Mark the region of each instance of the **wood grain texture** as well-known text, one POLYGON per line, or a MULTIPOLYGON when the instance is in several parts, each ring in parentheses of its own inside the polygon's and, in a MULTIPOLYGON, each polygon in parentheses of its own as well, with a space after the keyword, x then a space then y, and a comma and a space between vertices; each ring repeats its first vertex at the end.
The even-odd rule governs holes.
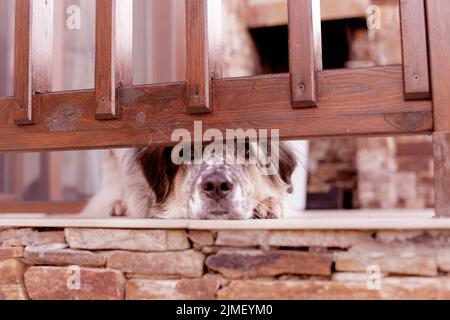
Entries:
POLYGON ((15 202, 4 202, 0 203, 0 213, 6 213, 10 214, 21 213, 35 213, 58 214, 64 213, 71 214, 80 213, 86 204, 85 202, 55 202, 57 201, 49 202, 28 202, 19 201, 15 202))
POLYGON ((317 106, 318 102, 317 72, 322 70, 322 50, 320 2, 313 0, 288 0, 289 32, 289 60, 291 80, 291 86, 292 106, 295 108, 310 107, 317 106))
POLYGON ((450 43, 449 39, 450 21, 450 7, 448 1, 442 0, 426 0, 426 6, 428 26, 428 34, 430 62, 434 117, 434 131, 433 142, 435 171, 436 212, 437 216, 450 216, 450 184, 449 180, 450 168, 450 74, 450 43))
POLYGON ((96 44, 95 67, 95 101, 96 111, 95 118, 98 120, 113 120, 116 116, 116 105, 115 60, 115 48, 114 44, 115 34, 115 12, 116 0, 98 0, 96 3, 96 44))
POLYGON ((186 111, 191 114, 207 113, 212 111, 211 87, 212 79, 219 79, 222 75, 220 55, 221 56, 222 9, 222 0, 186 0, 186 25, 187 47, 187 62, 186 69, 187 89, 186 93, 188 101, 186 111))
POLYGON ((411 100, 418 99, 429 99, 431 95, 429 75, 427 36, 427 31, 424 0, 400 0, 401 26, 404 75, 405 99, 411 100))
POLYGON ((428 26, 428 30, 429 52, 430 62, 434 115, 435 127, 435 131, 442 132, 450 132, 450 62, 450 43, 449 39, 450 21, 450 6, 448 1, 444 0, 426 0, 426 7, 428 26))
POLYGON ((14 117, 14 121, 16 125, 27 125, 33 123, 33 116, 32 97, 33 93, 47 93, 51 91, 52 85, 52 81, 51 77, 52 71, 53 29, 53 19, 54 5, 53 0, 16 0, 15 39, 14 85, 14 93, 16 109, 14 117))
POLYGON ((32 90, 31 67, 31 13, 32 1, 28 0, 16 0, 15 15, 15 46, 14 69, 14 87, 15 109, 13 120, 16 125, 24 125, 32 123, 32 90))
POLYGON ((98 120, 111 120, 115 118, 117 110, 116 101, 116 88, 128 86, 132 85, 132 45, 133 23, 133 9, 131 0, 98 0, 96 3, 96 54, 95 71, 96 111, 95 118, 98 120))
POLYGON ((47 150, 121 147, 149 144, 173 144, 170 139, 174 129, 193 130, 194 120, 202 120, 204 129, 215 128, 221 130, 241 128, 269 129, 280 129, 280 134, 283 139, 427 133, 433 129, 431 101, 416 101, 404 102, 402 66, 392 66, 361 69, 326 70, 318 73, 320 108, 301 109, 295 110, 291 109, 290 79, 288 74, 216 80, 212 84, 215 110, 213 114, 189 115, 185 112, 187 104, 185 82, 160 85, 135 86, 119 89, 118 99, 123 107, 118 112, 118 121, 99 122, 95 120, 95 94, 93 90, 35 95, 33 101, 36 108, 36 124, 30 128, 11 127, 11 105, 5 98, 0 104, 0 150, 47 150))
POLYGON ((440 217, 450 217, 450 178, 449 180, 450 172, 450 133, 440 133, 433 133, 434 166, 435 168, 435 182, 436 202, 435 206, 436 210, 436 215, 440 217))
POLYGON ((52 91, 52 76, 53 54, 53 36, 54 26, 53 22, 54 10, 54 0, 33 0, 32 15, 32 45, 31 49, 32 55, 32 87, 33 93, 47 93, 52 91))

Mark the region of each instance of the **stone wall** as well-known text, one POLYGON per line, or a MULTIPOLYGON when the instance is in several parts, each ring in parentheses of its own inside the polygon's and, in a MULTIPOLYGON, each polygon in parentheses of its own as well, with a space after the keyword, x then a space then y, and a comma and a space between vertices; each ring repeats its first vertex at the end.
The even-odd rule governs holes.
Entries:
POLYGON ((0 299, 228 299, 450 299, 450 232, 426 231, 377 231, 216 231, 172 230, 48 229, 42 230, 26 228, 0 230, 0 299))
POLYGON ((411 209, 434 208, 434 177, 431 136, 413 136, 410 137, 359 139, 358 144, 357 156, 358 178, 358 195, 359 203, 362 208, 402 208, 411 209))
POLYGON ((340 188, 348 190, 356 190, 357 186, 357 177, 356 150, 356 139, 321 139, 311 141, 310 145, 308 165, 308 192, 313 193, 326 193, 330 192, 332 188, 340 188))

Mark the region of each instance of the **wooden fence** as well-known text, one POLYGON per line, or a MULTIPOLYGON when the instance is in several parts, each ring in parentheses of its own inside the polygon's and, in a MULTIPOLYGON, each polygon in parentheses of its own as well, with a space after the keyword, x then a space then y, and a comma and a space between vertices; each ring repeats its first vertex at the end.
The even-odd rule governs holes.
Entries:
POLYGON ((447 0, 400 0, 402 33, 403 65, 354 69, 322 70, 320 15, 320 2, 316 0, 288 0, 290 73, 237 78, 222 78, 220 57, 222 0, 186 0, 187 75, 183 82, 134 86, 132 76, 132 0, 96 0, 96 37, 95 90, 52 92, 51 81, 54 0, 16 0, 14 97, 0 97, 0 151, 56 150, 123 147, 149 144, 169 144, 172 131, 179 128, 193 129, 194 120, 202 120, 205 128, 279 129, 282 139, 434 133, 438 216, 450 215, 450 165, 450 114, 446 108, 450 103, 450 7, 447 0))

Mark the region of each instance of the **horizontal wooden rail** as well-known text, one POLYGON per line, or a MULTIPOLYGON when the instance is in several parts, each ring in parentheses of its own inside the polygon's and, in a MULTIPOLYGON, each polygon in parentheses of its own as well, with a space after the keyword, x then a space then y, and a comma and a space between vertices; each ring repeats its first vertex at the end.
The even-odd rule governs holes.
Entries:
POLYGON ((118 99, 126 110, 118 121, 98 122, 94 116, 95 94, 93 90, 35 95, 32 100, 41 110, 35 119, 35 125, 26 129, 10 126, 10 116, 13 106, 11 99, 0 99, 0 151, 17 150, 47 150, 121 147, 137 145, 145 145, 151 142, 158 144, 169 144, 173 130, 182 128, 193 129, 193 120, 202 120, 204 129, 215 128, 221 130, 237 128, 280 129, 282 139, 336 137, 358 135, 384 135, 428 133, 433 129, 431 101, 403 101, 403 72, 401 66, 371 68, 359 69, 325 70, 318 73, 319 97, 321 104, 320 108, 292 110, 291 105, 290 78, 288 74, 217 80, 212 81, 215 109, 213 114, 191 116, 185 113, 186 105, 186 82, 158 85, 137 86, 120 89, 118 99))

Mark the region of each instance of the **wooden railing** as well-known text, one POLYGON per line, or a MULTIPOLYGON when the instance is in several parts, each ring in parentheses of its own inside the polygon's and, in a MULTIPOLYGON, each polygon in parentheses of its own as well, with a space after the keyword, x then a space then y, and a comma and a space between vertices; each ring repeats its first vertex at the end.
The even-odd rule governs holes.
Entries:
MULTIPOLYGON (((106 148, 153 144, 169 144, 172 131, 179 128, 192 129, 194 120, 202 120, 205 129, 243 128, 280 129, 282 139, 380 135, 413 134, 450 131, 450 117, 446 107, 450 100, 450 42, 447 35, 450 30, 450 8, 446 0, 400 0, 404 65, 355 69, 322 70, 320 28, 320 6, 318 0, 289 0, 289 23, 290 73, 238 78, 222 78, 220 55, 221 0, 186 0, 187 64, 186 82, 134 86, 132 79, 132 0, 97 0, 96 23, 96 64, 95 89, 72 92, 51 92, 52 31, 53 0, 16 0, 16 33, 14 83, 14 97, 0 97, 0 151, 106 148)), ((439 215, 450 215, 450 188, 438 175, 450 175, 446 153, 450 147, 450 137, 439 133, 437 141, 437 185, 443 188, 438 191, 438 208, 439 215)))

